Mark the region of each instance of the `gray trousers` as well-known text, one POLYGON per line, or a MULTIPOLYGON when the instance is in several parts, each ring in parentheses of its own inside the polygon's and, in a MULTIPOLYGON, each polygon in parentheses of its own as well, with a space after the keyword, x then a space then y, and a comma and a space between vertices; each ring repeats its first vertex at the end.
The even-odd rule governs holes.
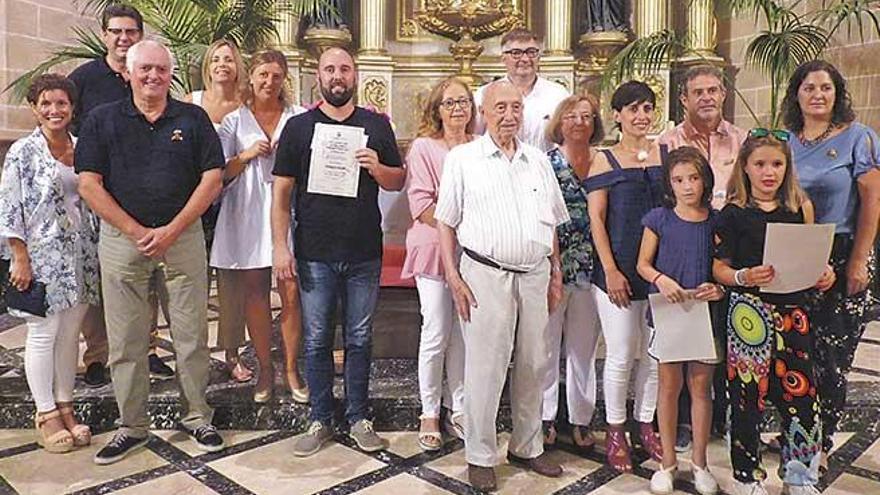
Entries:
POLYGON ((463 255, 460 267, 462 277, 474 294, 478 306, 470 309, 470 322, 462 322, 462 331, 465 342, 465 446, 467 463, 489 467, 497 464, 496 417, 511 357, 514 362, 510 386, 513 429, 508 448, 512 454, 525 458, 533 458, 543 454, 543 442, 541 417, 543 397, 543 382, 546 370, 545 330, 549 319, 547 301, 550 267, 546 260, 531 272, 520 274, 487 267, 463 255))
POLYGON ((207 278, 204 234, 200 222, 195 222, 186 229, 160 260, 143 256, 127 237, 107 222, 102 222, 99 246, 99 260, 101 265, 102 289, 109 344, 109 360, 114 390, 120 414, 121 430, 135 437, 145 437, 150 423, 146 412, 150 383, 147 357, 154 307, 148 296, 150 282, 156 272, 160 272, 169 297, 170 329, 175 352, 177 377, 181 391, 182 423, 190 429, 211 422, 213 412, 205 400, 209 377, 209 349, 207 345, 207 278))

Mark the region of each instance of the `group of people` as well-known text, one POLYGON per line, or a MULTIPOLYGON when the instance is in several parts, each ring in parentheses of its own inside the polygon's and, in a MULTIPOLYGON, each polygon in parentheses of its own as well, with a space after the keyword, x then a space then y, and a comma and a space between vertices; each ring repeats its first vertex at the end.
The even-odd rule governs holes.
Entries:
POLYGON ((175 62, 167 46, 143 37, 142 16, 129 6, 110 5, 100 19, 108 54, 65 76, 50 74, 37 78, 26 96, 40 125, 10 148, 0 179, 0 235, 11 259, 10 284, 20 292, 45 284, 46 316, 26 314, 25 374, 36 405, 35 425, 39 442, 49 452, 66 452, 91 443, 91 431, 76 420, 72 406, 79 332, 87 338, 87 382, 102 383, 103 363, 108 363, 120 416, 118 430, 95 457, 96 464, 114 463, 147 443, 149 378, 175 375, 151 349, 160 308, 169 322, 182 401, 181 426, 205 452, 225 448, 206 398, 209 364, 206 315, 210 268, 216 272, 220 311, 219 340, 233 381, 255 381, 253 401, 266 403, 273 394, 270 293, 273 277, 282 301, 280 323, 285 359, 284 382, 296 402, 311 403, 309 427, 293 444, 293 455, 311 456, 334 437, 333 360, 334 310, 341 301, 345 354, 345 418, 352 441, 368 453, 386 447, 369 419, 368 402, 373 314, 378 298, 383 249, 378 190, 406 190, 412 219, 402 277, 415 277, 422 317, 418 367, 421 404, 419 446, 429 451, 443 448, 443 431, 464 440, 469 483, 484 491, 496 489, 496 418, 504 385, 509 375, 513 430, 506 452, 509 462, 554 478, 564 470, 544 452, 557 441, 560 359, 564 354, 567 414, 575 447, 589 452, 597 442, 591 427, 597 401, 596 354, 600 333, 606 345, 603 378, 606 462, 618 472, 632 471, 631 441, 661 464, 649 483, 653 494, 673 493, 678 448, 692 440, 694 485, 704 495, 719 491, 705 456, 711 429, 724 429, 728 410, 732 470, 741 494, 765 494, 758 436, 761 415, 769 398, 782 418, 780 474, 790 495, 814 493, 846 400, 846 379, 862 330, 880 209, 877 134, 855 120, 845 80, 836 68, 822 60, 803 64, 792 76, 782 107, 786 129, 740 129, 721 117, 727 90, 719 69, 699 65, 685 73, 679 95, 685 121, 652 140, 657 96, 646 84, 632 80, 618 87, 610 100, 619 141, 605 150, 600 101, 538 76, 541 39, 523 28, 510 31, 501 40, 506 76, 475 91, 454 77, 433 87, 404 161, 388 117, 353 104, 358 72, 351 54, 335 47, 322 52, 316 69, 321 101, 309 110, 292 104, 284 86, 288 70, 284 54, 269 49, 251 55, 246 68, 235 44, 221 39, 208 48, 202 70, 203 89, 179 101, 168 96, 175 62), (834 223, 835 233, 830 263, 813 289, 790 294, 760 292, 777 274, 762 259, 767 223, 834 223), (659 361, 649 354, 655 333, 647 298, 653 292, 676 304, 692 298, 710 303, 718 359, 684 362, 659 361), (360 168, 356 198, 310 192, 317 132, 325 126, 359 127, 367 137, 353 155, 360 168), (247 327, 259 366, 251 371, 239 356, 247 327), (633 387, 632 430, 627 438, 627 397, 633 387), (303 354, 305 379, 298 374, 298 355, 303 354))

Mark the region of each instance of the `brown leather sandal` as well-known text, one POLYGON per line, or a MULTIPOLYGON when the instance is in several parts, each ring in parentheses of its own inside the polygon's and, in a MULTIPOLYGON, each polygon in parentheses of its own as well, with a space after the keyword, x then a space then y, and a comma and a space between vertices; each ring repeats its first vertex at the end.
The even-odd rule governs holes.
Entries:
POLYGON ((52 419, 61 419, 61 414, 57 409, 52 411, 44 413, 36 413, 34 418, 36 431, 37 443, 47 451, 51 453, 65 453, 71 451, 74 447, 74 439, 71 433, 65 429, 60 430, 52 434, 47 436, 42 427, 46 422, 52 419))
POLYGON ((71 417, 76 425, 68 429, 73 437, 74 443, 73 441, 74 447, 82 447, 90 445, 91 441, 91 431, 89 426, 78 423, 74 415, 74 411, 72 405, 65 405, 57 404, 58 410, 62 417, 71 417))

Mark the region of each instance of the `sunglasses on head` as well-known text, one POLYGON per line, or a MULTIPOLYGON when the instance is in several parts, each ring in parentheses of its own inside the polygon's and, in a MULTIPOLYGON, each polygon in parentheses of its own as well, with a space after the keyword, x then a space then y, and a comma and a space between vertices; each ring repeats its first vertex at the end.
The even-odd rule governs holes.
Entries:
POLYGON ((771 136, 777 140, 783 142, 789 142, 789 135, 787 131, 779 129, 754 128, 749 131, 749 137, 756 138, 763 138, 771 136))

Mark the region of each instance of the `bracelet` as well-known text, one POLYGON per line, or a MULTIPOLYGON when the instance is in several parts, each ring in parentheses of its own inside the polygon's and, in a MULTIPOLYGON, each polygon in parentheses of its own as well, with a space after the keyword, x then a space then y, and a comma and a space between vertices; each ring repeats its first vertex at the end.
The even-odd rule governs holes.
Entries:
POLYGON ((664 275, 662 272, 658 272, 658 274, 651 280, 651 284, 656 285, 657 280, 664 275))
POLYGON ((734 273, 734 280, 737 286, 746 286, 745 274, 748 269, 746 268, 741 268, 734 273))

